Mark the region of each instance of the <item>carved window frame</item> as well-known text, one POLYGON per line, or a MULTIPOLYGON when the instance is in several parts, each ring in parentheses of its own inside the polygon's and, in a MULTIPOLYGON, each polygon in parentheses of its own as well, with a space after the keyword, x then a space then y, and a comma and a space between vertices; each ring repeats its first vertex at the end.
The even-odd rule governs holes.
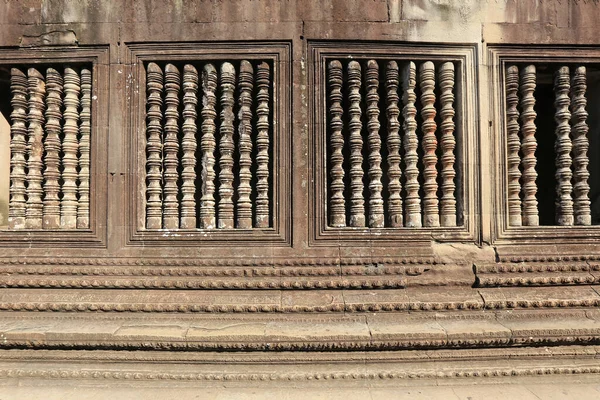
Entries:
MULTIPOLYGON (((555 64, 560 63, 571 64, 600 64, 600 49, 580 46, 550 47, 541 46, 491 45, 488 48, 488 57, 490 68, 490 124, 493 129, 492 142, 492 188, 493 192, 492 233, 492 243, 499 245, 515 245, 519 246, 547 244, 572 244, 585 246, 598 243, 598 237, 600 233, 600 225, 574 226, 543 225, 539 226, 509 226, 508 199, 507 195, 508 180, 506 96, 506 85, 505 68, 510 63, 555 64)), ((523 246, 523 251, 528 252, 527 248, 523 246)))
POLYGON ((313 179, 309 194, 310 208, 309 218, 310 240, 312 245, 318 246, 335 244, 345 246, 352 246, 357 244, 396 245, 400 242, 428 245, 432 239, 443 241, 476 241, 480 231, 478 178, 479 144, 477 117, 477 104, 478 92, 476 76, 476 47, 472 45, 438 45, 390 42, 386 43, 352 42, 309 41, 308 52, 310 58, 309 67, 309 102, 310 116, 309 155, 310 175, 313 179), (332 228, 328 226, 325 203, 327 175, 324 161, 326 152, 326 103, 327 87, 326 81, 327 61, 333 59, 353 59, 365 61, 372 58, 379 60, 442 61, 451 61, 459 65, 456 71, 456 86, 462 95, 456 97, 454 104, 457 111, 455 121, 457 128, 461 133, 461 139, 455 150, 455 154, 461 153, 456 162, 461 168, 462 188, 458 188, 462 201, 463 225, 455 227, 427 227, 411 228, 407 227, 391 228, 332 228))
POLYGON ((286 41, 278 42, 197 42, 175 43, 127 43, 127 62, 130 66, 131 82, 127 91, 130 99, 128 146, 129 152, 128 164, 129 170, 137 172, 128 175, 127 187, 133 188, 126 193, 126 219, 128 227, 127 246, 146 246, 149 242, 154 246, 187 247, 249 245, 263 245, 289 247, 291 243, 291 75, 291 43, 286 41), (271 181, 272 199, 272 227, 248 230, 230 230, 210 229, 178 230, 166 235, 167 230, 146 230, 144 223, 145 198, 140 193, 144 193, 145 183, 144 174, 146 115, 146 64, 155 61, 175 62, 208 60, 221 62, 231 60, 238 61, 245 60, 267 60, 272 62, 273 92, 273 136, 271 181))
POLYGON ((86 47, 63 48, 0 49, 0 64, 7 65, 37 65, 81 63, 88 63, 92 65, 92 89, 90 161, 90 205, 89 228, 85 229, 45 229, 37 230, 27 229, 11 230, 7 228, 0 228, 0 247, 28 248, 32 245, 40 247, 78 247, 82 248, 95 247, 106 247, 107 231, 106 225, 108 200, 107 191, 107 171, 109 100, 109 50, 107 46, 85 46, 86 47))

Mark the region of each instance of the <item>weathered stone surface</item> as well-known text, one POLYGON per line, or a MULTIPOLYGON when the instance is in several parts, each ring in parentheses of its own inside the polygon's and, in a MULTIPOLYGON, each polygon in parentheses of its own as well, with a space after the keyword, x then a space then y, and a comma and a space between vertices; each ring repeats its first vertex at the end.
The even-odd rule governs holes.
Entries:
MULTIPOLYGON (((106 398, 107 386, 118 386, 123 396, 156 395, 145 387, 150 380, 168 396, 233 396, 218 388, 243 387, 248 398, 262 394, 246 387, 286 387, 270 397, 389 398, 416 395, 430 398, 494 397, 480 389, 460 387, 451 392, 424 384, 523 382, 533 376, 544 380, 544 386, 502 387, 504 398, 553 397, 571 389, 581 399, 599 388, 591 384, 584 389, 552 386, 568 375, 595 383, 599 373, 600 283, 598 227, 506 226, 504 60, 530 72, 516 82, 512 74, 510 106, 526 113, 526 127, 515 117, 511 129, 513 215, 520 213, 520 134, 534 135, 539 145, 555 136, 545 137, 543 99, 538 97, 559 64, 581 72, 568 93, 564 71, 559 89, 561 113, 556 119, 573 134, 574 220, 589 226, 588 198, 595 196, 597 163, 581 136, 590 135, 590 149, 597 147, 596 78, 600 62, 596 1, 302 0, 159 1, 0 0, 0 398, 69 398, 58 394, 66 386, 76 398, 106 398), (87 124, 87 104, 91 102, 89 225, 83 220, 78 233, 5 230, 11 168, 19 181, 21 159, 10 165, 10 124, 31 130, 33 149, 17 142, 17 150, 27 156, 32 183, 27 200, 37 206, 44 201, 55 207, 57 191, 67 187, 68 219, 75 218, 73 201, 88 194, 74 189, 87 165, 87 125, 83 150, 74 145, 81 126, 87 124), (87 85, 85 122, 76 113, 80 108, 77 79, 70 73, 67 118, 58 112, 57 85, 44 92, 35 72, 92 70, 91 90, 87 85), (27 108, 17 101, 19 117, 11 119, 10 68, 32 69, 27 108), (168 73, 168 97, 148 98, 146 90, 155 83, 146 73, 155 64, 168 73), (157 130, 150 147, 155 177, 146 173, 146 116, 150 106, 157 130), (144 213, 148 206, 162 219, 165 201, 171 222, 149 234, 144 213), (50 161, 39 167, 39 138, 49 138, 50 161), (218 222, 218 203, 226 203, 220 238, 210 231, 218 222), (68 157, 65 165, 56 163, 57 134, 68 157), (424 175, 421 137, 424 119, 428 156, 424 175), (327 206, 333 188, 337 201, 331 225, 327 206), (51 98, 50 121, 41 113, 45 93, 51 98), (193 186, 202 173, 218 184, 193 186), (397 199, 391 212, 387 202, 390 190, 397 199), (397 386, 421 385, 420 394, 397 386), (423 209, 435 220, 422 224, 423 209), (335 66, 333 79, 322 66, 335 66)), ((533 190, 546 167, 526 144, 528 204, 547 200, 533 190)), ((563 157, 556 179, 563 182, 563 203, 568 210, 569 150, 563 131, 560 147, 563 157)))
POLYGON ((70 0, 62 1, 51 0, 47 1, 38 1, 33 8, 37 10, 41 10, 41 24, 66 23, 102 23, 122 21, 126 7, 130 5, 128 1, 102 2, 91 0, 75 1, 77 0, 70 0))

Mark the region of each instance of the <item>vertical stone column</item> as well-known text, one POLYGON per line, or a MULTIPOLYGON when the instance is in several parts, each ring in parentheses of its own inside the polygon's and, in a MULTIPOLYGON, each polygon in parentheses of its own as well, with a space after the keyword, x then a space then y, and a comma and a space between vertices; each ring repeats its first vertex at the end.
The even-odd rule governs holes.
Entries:
POLYGON ((221 65, 221 110, 220 141, 219 145, 220 155, 219 163, 220 167, 219 182, 219 191, 220 199, 218 209, 218 228, 225 229, 232 229, 234 225, 233 182, 234 178, 233 171, 234 160, 233 155, 235 148, 233 139, 234 125, 234 115, 233 110, 236 73, 234 66, 230 63, 226 62, 221 65))
POLYGON ((198 102, 197 94, 198 90, 198 73, 195 67, 189 63, 184 66, 183 81, 183 103, 184 107, 182 112, 183 120, 182 128, 183 134, 181 147, 183 152, 181 161, 182 167, 181 177, 182 181, 181 190, 182 195, 181 202, 181 214, 180 227, 183 229, 191 229, 196 228, 196 202, 195 198, 196 188, 196 155, 197 143, 196 136, 197 130, 196 123, 197 113, 196 109, 198 102))
POLYGON ((344 176, 343 162, 344 158, 343 152, 344 140, 342 132, 343 126, 342 116, 343 112, 342 102, 343 98, 342 92, 343 76, 342 64, 337 60, 329 61, 328 69, 329 101, 329 112, 330 118, 329 122, 331 133, 329 138, 330 156, 330 181, 329 224, 333 227, 342 227, 346 226, 345 205, 344 191, 345 187, 343 180, 344 176))
POLYGON ((239 155, 239 175, 237 209, 237 216, 236 227, 242 229, 248 229, 252 228, 252 203, 250 198, 252 189, 250 184, 252 177, 251 169, 252 163, 251 152, 252 154, 252 112, 251 108, 252 104, 253 76, 254 73, 252 65, 247 60, 242 60, 240 64, 239 78, 238 91, 239 89, 238 104, 239 108, 238 115, 238 135, 239 143, 238 147, 239 155))
POLYGON ((260 228, 266 228, 270 226, 269 168, 269 162, 270 158, 269 153, 270 140, 269 135, 269 88, 271 80, 270 75, 270 67, 265 61, 258 65, 256 74, 257 92, 256 98, 257 104, 257 132, 256 145, 257 149, 256 158, 257 167, 256 174, 257 181, 256 186, 257 193, 256 204, 255 227, 260 228))
POLYGON ((147 69, 147 103, 148 107, 147 112, 147 125, 146 127, 147 139, 146 149, 147 155, 146 165, 147 169, 147 190, 146 227, 149 229, 158 229, 162 228, 162 168, 163 161, 162 152, 162 111, 163 73, 160 67, 154 63, 149 63, 147 69))
POLYGON ((412 62, 408 62, 403 71, 403 108, 402 112, 404 121, 403 126, 404 133, 403 140, 406 182, 405 185, 406 192, 405 209, 405 227, 422 227, 421 206, 421 200, 419 196, 419 190, 420 186, 418 180, 419 173, 418 166, 418 155, 417 151, 418 145, 416 116, 417 110, 415 106, 416 98, 415 90, 416 84, 416 65, 412 62))
POLYGON ((89 228, 90 202, 90 155, 91 133, 91 108, 92 74, 89 69, 85 68, 81 70, 81 90, 82 94, 81 99, 80 126, 79 157, 79 185, 78 187, 79 199, 77 211, 77 228, 82 229, 89 228))
POLYGON ((212 64, 206 64, 203 69, 202 78, 202 93, 203 93, 201 114, 202 120, 201 128, 202 132, 201 143, 200 143, 202 155, 201 166, 201 179, 202 183, 201 188, 200 211, 200 227, 204 229, 213 229, 216 227, 215 206, 215 200, 214 196, 215 190, 215 158, 214 154, 216 147, 216 141, 215 136, 216 128, 215 119, 217 115, 216 108, 217 70, 212 64))
POLYGON ((388 222, 389 226, 394 228, 403 226, 402 204, 401 189, 401 158, 400 153, 401 141, 399 131, 400 126, 399 121, 400 110, 398 105, 399 99, 398 93, 399 79, 399 69, 396 61, 391 61, 387 63, 385 72, 386 80, 385 86, 386 92, 387 139, 387 145, 388 153, 387 157, 388 169, 388 190, 389 194, 388 205, 388 222))
POLYGON ((63 167, 63 195, 61 203, 61 227, 67 229, 75 229, 76 225, 78 201, 77 196, 77 185, 78 171, 77 173, 79 142, 78 144, 79 128, 79 109, 80 103, 79 98, 81 89, 79 73, 75 69, 67 67, 64 71, 64 88, 65 94, 64 103, 65 107, 64 116, 64 137, 62 145, 63 155, 62 161, 63 167))
POLYGON ((361 82, 361 69, 360 64, 356 61, 350 61, 347 68, 348 72, 348 92, 349 108, 348 112, 350 117, 349 126, 350 166, 350 186, 351 190, 350 209, 350 226, 355 227, 365 227, 365 214, 363 192, 363 171, 362 166, 363 158, 362 154, 363 140, 361 134, 362 129, 360 100, 361 100, 360 90, 361 82))
POLYGON ((12 111, 10 116, 12 121, 10 147, 11 151, 10 170, 10 177, 11 183, 9 191, 9 215, 8 220, 10 229, 16 230, 25 228, 26 210, 26 169, 27 163, 26 159, 27 147, 27 97, 28 83, 27 76, 20 70, 16 68, 11 68, 11 99, 12 111))
POLYGON ((60 170, 60 159, 61 143, 60 136, 61 132, 62 108, 63 79, 60 73, 56 70, 52 68, 48 68, 46 74, 46 81, 47 93, 46 102, 47 106, 45 115, 46 117, 46 135, 44 143, 45 153, 44 185, 43 214, 43 229, 56 229, 60 228, 60 186, 59 181, 61 177, 60 170))
POLYGON ((455 191, 456 187, 454 181, 456 176, 455 167, 455 158, 454 151, 456 146, 456 142, 454 134, 455 126, 453 119, 455 115, 454 104, 454 84, 455 80, 454 75, 455 71, 453 62, 446 62, 441 65, 438 76, 440 91, 440 126, 441 134, 440 138, 441 156, 441 176, 442 180, 441 187, 442 196, 440 202, 440 217, 442 226, 453 227, 457 225, 455 191))
POLYGON ((572 165, 571 153, 572 145, 570 136, 571 128, 569 123, 571 116, 569 109, 570 103, 569 90, 570 92, 570 72, 568 67, 564 66, 558 69, 555 73, 554 87, 555 95, 555 100, 554 104, 555 108, 556 134, 555 148, 556 160, 556 171, 555 175, 556 181, 556 220, 558 225, 573 225, 574 221, 573 210, 573 203, 571 195, 572 189, 571 181, 572 175, 571 169, 572 165))
POLYGON ((179 164, 179 142, 178 138, 179 130, 179 93, 181 85, 181 76, 178 68, 171 64, 167 64, 165 68, 165 103, 166 107, 164 112, 165 120, 164 130, 165 134, 164 139, 164 173, 163 177, 164 181, 163 222, 165 229, 175 229, 179 228, 179 203, 178 194, 179 190, 178 186, 179 174, 178 170, 179 164))
POLYGON ((522 221, 525 226, 539 226, 538 204, 536 196, 537 190, 536 180, 537 178, 535 152, 537 148, 537 142, 535 136, 536 129, 535 120, 537 115, 534 110, 535 102, 534 92, 536 87, 536 69, 534 65, 529 65, 521 70, 521 84, 520 88, 521 94, 521 122, 522 138, 521 147, 522 157, 521 161, 522 171, 522 189, 523 193, 522 210, 522 221))
POLYGON ((422 110, 421 108, 423 140, 422 138, 423 158, 423 190, 424 194, 423 207, 423 225, 427 227, 440 227, 439 218, 438 202, 437 191, 438 187, 437 182, 437 157, 436 153, 438 142, 435 134, 437 127, 435 120, 436 112, 435 105, 435 67, 432 62, 428 61, 421 64, 419 72, 422 110))
POLYGON ((579 66, 574 71, 571 83, 571 122, 573 142, 573 178, 574 216, 576 225, 591 225, 591 215, 589 194, 590 188, 588 181, 590 175, 588 169, 589 159, 587 154, 589 146, 587 118, 588 114, 586 110, 587 101, 586 96, 586 66, 579 66))
POLYGON ((519 70, 517 66, 513 65, 506 68, 506 105, 507 127, 507 158, 508 166, 507 170, 508 178, 508 200, 509 222, 510 226, 522 226, 520 193, 521 189, 520 179, 521 173, 519 166, 521 159, 519 153, 521 142, 519 136, 520 127, 519 122, 519 111, 517 107, 519 100, 518 94, 519 84, 519 70))
POLYGON ((379 67, 377 61, 370 59, 367 63, 367 69, 365 74, 367 91, 366 96, 366 101, 367 105, 366 112, 368 119, 367 124, 369 153, 368 157, 369 167, 368 171, 369 183, 369 227, 376 228, 383 228, 385 223, 382 193, 383 186, 381 180, 382 175, 381 162, 381 139, 379 133, 380 126, 379 119, 379 67))
POLYGON ((43 193, 42 185, 43 177, 42 173, 43 163, 42 159, 44 151, 43 141, 44 131, 44 116, 46 88, 43 75, 36 68, 30 68, 27 73, 28 81, 27 91, 29 96, 28 126, 27 159, 27 189, 26 228, 31 229, 42 229, 43 207, 43 203, 42 199, 43 193))

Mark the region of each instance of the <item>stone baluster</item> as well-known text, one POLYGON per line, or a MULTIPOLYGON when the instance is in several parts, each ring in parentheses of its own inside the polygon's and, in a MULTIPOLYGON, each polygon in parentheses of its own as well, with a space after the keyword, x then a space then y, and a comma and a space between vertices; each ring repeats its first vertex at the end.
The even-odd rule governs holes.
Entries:
POLYGON ((363 140, 361 134, 362 129, 360 100, 361 100, 360 90, 361 84, 361 69, 360 64, 356 61, 350 61, 347 66, 348 76, 348 95, 349 107, 348 112, 350 119, 348 124, 349 132, 350 162, 350 186, 351 190, 350 207, 350 226, 355 227, 365 227, 365 214, 363 192, 363 167, 362 169, 363 158, 362 154, 363 140))
POLYGON ((441 65, 438 76, 440 91, 440 128, 441 134, 440 138, 441 156, 441 188, 442 196, 440 200, 440 221, 442 226, 451 227, 457 226, 455 189, 456 189, 454 180, 456 176, 455 167, 455 157, 454 152, 456 145, 456 141, 454 133, 455 127, 453 119, 455 115, 454 104, 454 77, 455 71, 453 62, 446 62, 441 65))
POLYGON ((269 174, 269 147, 270 143, 269 130, 269 97, 270 75, 270 67, 265 61, 258 65, 256 75, 257 93, 256 97, 257 105, 256 112, 257 116, 256 159, 257 166, 256 175, 256 189, 257 193, 256 202, 255 226, 258 228, 266 228, 270 226, 269 174))
POLYGON ((398 93, 399 79, 399 69, 396 61, 391 61, 387 63, 385 75, 386 77, 386 104, 387 126, 387 145, 388 153, 387 157, 388 169, 388 190, 389 194, 388 205, 388 222, 390 227, 403 227, 401 187, 401 158, 400 153, 401 141, 399 131, 400 126, 399 121, 400 110, 398 105, 399 99, 398 93))
POLYGON ((147 144, 146 148, 147 154, 147 205, 146 214, 147 216, 146 225, 148 229, 158 229, 162 228, 162 168, 163 161, 162 142, 162 110, 163 102, 162 98, 163 86, 163 72, 157 64, 149 62, 147 70, 147 124, 146 128, 147 132, 147 144))
POLYGON ((437 158, 436 151, 438 143, 435 133, 437 128, 435 120, 436 113, 435 102, 435 67, 433 63, 429 61, 421 64, 419 71, 419 75, 421 94, 421 105, 422 103, 421 116, 423 121, 422 127, 423 169, 423 225, 427 227, 440 227, 439 218, 438 202, 437 191, 438 187, 437 182, 437 158))
POLYGON ((421 200, 419 194, 419 190, 420 186, 418 180, 419 173, 418 166, 418 140, 416 132, 417 128, 417 124, 416 120, 417 110, 415 104, 417 98, 415 93, 416 81, 416 65, 412 62, 408 62, 403 71, 403 108, 402 112, 403 116, 403 130, 404 132, 403 141, 406 183, 405 184, 406 195, 405 200, 405 227, 422 227, 421 214, 421 200))
POLYGON ((59 72, 52 68, 48 68, 46 74, 46 85, 47 91, 46 104, 47 106, 45 114, 46 118, 46 136, 44 142, 45 156, 44 161, 45 165, 44 174, 43 225, 43 229, 56 229, 60 228, 60 193, 61 189, 59 181, 61 177, 60 168, 60 163, 61 141, 60 136, 62 131, 61 127, 62 113, 63 78, 59 72))
POLYGON ((216 108, 217 72, 215 67, 211 64, 206 64, 203 69, 202 78, 202 90, 203 96, 202 103, 203 107, 201 112, 202 122, 201 126, 202 134, 200 146, 202 154, 201 166, 202 168, 201 173, 202 177, 200 207, 200 227, 206 229, 213 229, 216 227, 215 206, 215 200, 214 196, 215 190, 215 158, 214 153, 217 146, 215 136, 216 128, 215 119, 217 115, 216 108))
POLYGON ((329 108, 331 133, 330 138, 330 159, 331 165, 330 170, 330 226, 337 227, 342 227, 346 226, 345 205, 344 191, 345 187, 343 179, 344 175, 343 163, 344 157, 343 153, 344 139, 342 132, 343 127, 343 123, 342 119, 343 111, 342 103, 343 99, 342 91, 343 79, 343 72, 342 65, 338 60, 334 60, 329 63, 328 71, 329 97, 330 104, 329 108))
POLYGON ((226 62, 221 65, 221 112, 220 139, 219 146, 220 156, 219 163, 220 167, 219 182, 219 194, 220 198, 218 208, 218 228, 223 229, 230 229, 234 227, 233 182, 234 178, 233 171, 234 160, 233 155, 235 148, 233 138, 235 116, 233 112, 236 72, 234 66, 230 63, 226 62))
POLYGON ((522 226, 520 193, 521 189, 520 179, 521 173, 519 166, 521 159, 519 153, 521 145, 519 134, 520 129, 518 104, 519 100, 518 94, 519 84, 519 70, 517 66, 511 65, 506 70, 506 103, 507 131, 508 193, 508 200, 509 222, 510 226, 522 226))
POLYGON ((236 204, 237 210, 236 217, 236 227, 242 229, 248 229, 252 228, 252 203, 250 198, 252 189, 251 184, 252 175, 251 171, 252 163, 252 112, 253 68, 249 61, 242 60, 240 66, 238 88, 239 93, 238 98, 238 104, 239 108, 238 117, 238 136, 239 166, 238 199, 236 204))
POLYGON ((78 200, 77 195, 77 185, 78 171, 77 173, 79 142, 78 144, 79 128, 79 109, 80 103, 79 99, 81 90, 79 73, 75 69, 67 67, 64 71, 64 90, 65 94, 64 101, 65 108, 64 115, 64 136, 62 146, 63 156, 62 160, 63 170, 63 184, 62 189, 63 195, 61 203, 61 227, 67 229, 72 229, 76 228, 77 213, 78 200))
POLYGON ((165 229, 175 229, 179 228, 179 214, 178 183, 179 175, 178 171, 179 163, 179 142, 178 138, 179 130, 179 93, 181 86, 181 78, 180 71, 172 64, 167 64, 165 68, 165 108, 164 115, 165 119, 164 130, 164 180, 163 223, 165 229))
POLYGON ((591 225, 591 217, 589 193, 590 189, 588 181, 590 175, 588 169, 589 158, 587 154, 589 146, 588 133, 589 128, 586 121, 588 116, 586 109, 587 102, 586 95, 587 84, 586 83, 586 66, 580 66, 575 69, 572 79, 571 88, 571 122, 573 142, 573 192, 575 225, 591 225))
POLYGON ((383 228, 385 223, 382 192, 383 186, 381 180, 382 176, 381 161, 381 139, 379 133, 380 126, 379 119, 379 96, 378 92, 379 84, 379 67, 377 61, 370 59, 367 63, 367 68, 365 72, 366 90, 366 114, 368 119, 367 124, 369 153, 368 157, 369 167, 368 171, 369 183, 369 227, 379 228, 383 228))
POLYGON ((571 179, 572 175, 571 169, 572 165, 571 153, 572 145, 570 136, 571 128, 569 123, 571 116, 569 109, 570 103, 569 90, 570 92, 570 72, 568 67, 564 66, 556 70, 554 82, 555 100, 554 104, 555 108, 556 133, 555 150, 556 174, 555 172, 557 198, 556 199, 556 220, 558 225, 573 225, 574 222, 571 179))
POLYGON ((521 70, 521 84, 520 88, 521 96, 521 126, 522 136, 521 149, 522 157, 521 161, 522 171, 522 189, 523 193, 522 210, 522 223, 526 226, 539 226, 538 205, 536 197, 537 188, 536 181, 537 177, 535 152, 537 147, 537 142, 535 136, 536 129, 535 120, 537 115, 534 110, 535 102, 534 92, 536 87, 536 69, 534 65, 528 65, 521 70))
POLYGON ((26 186, 26 170, 27 162, 26 158, 27 148, 27 97, 28 83, 27 76, 20 70, 16 68, 11 68, 11 83, 10 87, 12 96, 11 101, 12 109, 11 116, 11 136, 10 147, 11 151, 10 170, 10 177, 11 183, 10 187, 9 214, 9 228, 17 230, 25 228, 26 208, 26 195, 27 191, 26 186))
POLYGON ((34 68, 30 68, 27 73, 28 79, 29 110, 28 113, 27 172, 27 189, 26 228, 31 229, 42 229, 43 207, 43 203, 42 199, 43 193, 42 185, 43 177, 42 173, 43 163, 42 159, 44 151, 43 141, 44 131, 44 121, 45 97, 46 91, 44 78, 42 74, 34 68))
POLYGON ((183 82, 183 109, 182 113, 183 121, 182 128, 183 136, 181 145, 183 154, 181 159, 182 169, 181 176, 182 180, 181 189, 182 196, 181 201, 181 214, 180 227, 183 229, 191 229, 196 228, 196 203, 195 196, 196 190, 195 186, 196 174, 195 170, 196 166, 196 155, 197 143, 196 139, 197 127, 196 125, 197 113, 196 109, 198 102, 197 94, 199 77, 196 68, 190 64, 184 65, 183 82))
POLYGON ((90 154, 91 132, 91 108, 92 86, 92 72, 85 68, 81 70, 81 102, 80 121, 79 160, 79 188, 78 186, 79 199, 77 211, 77 229, 83 229, 89 228, 90 202, 90 154))

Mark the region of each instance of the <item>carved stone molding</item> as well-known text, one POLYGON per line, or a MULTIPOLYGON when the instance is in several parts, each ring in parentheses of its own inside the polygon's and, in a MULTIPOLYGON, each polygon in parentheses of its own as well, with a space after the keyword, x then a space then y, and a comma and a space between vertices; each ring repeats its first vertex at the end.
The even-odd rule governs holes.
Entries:
MULTIPOLYGON (((342 257, 297 257, 291 258, 277 257, 267 258, 263 257, 247 258, 155 258, 148 257, 144 258, 75 258, 67 257, 55 258, 33 257, 15 257, 13 258, 0 258, 0 265, 7 266, 24 266, 28 265, 45 266, 107 266, 128 267, 137 266, 142 267, 171 266, 194 267, 242 267, 246 266, 269 267, 269 268, 291 266, 314 267, 344 267, 348 266, 373 267, 382 267, 381 271, 385 271, 387 266, 410 265, 424 265, 429 266, 443 263, 432 257, 342 257)), ((222 273, 228 274, 225 268, 222 273)))
MULTIPOLYGON (((432 381, 459 384, 514 383, 514 379, 532 377, 553 381, 573 375, 580 381, 587 378, 591 384, 597 380, 600 368, 596 362, 582 354, 575 360, 555 366, 545 360, 541 352, 542 359, 532 362, 528 365, 513 361, 508 365, 498 365, 498 360, 506 360, 502 357, 482 363, 476 368, 446 360, 436 360, 437 363, 417 364, 412 360, 392 365, 369 363, 369 367, 358 371, 347 369, 335 362, 315 362, 307 363, 303 358, 293 371, 281 364, 273 365, 266 361, 262 363, 253 363, 254 372, 243 371, 242 364, 238 368, 232 367, 229 372, 217 372, 207 369, 216 365, 206 365, 207 370, 190 372, 184 365, 161 363, 154 366, 162 369, 149 371, 140 364, 130 362, 125 365, 117 361, 117 365, 110 366, 93 361, 84 362, 85 368, 77 370, 64 366, 49 368, 34 359, 29 361, 26 366, 17 366, 10 362, 3 363, 0 367, 0 378, 4 383, 17 379, 22 383, 32 379, 50 382, 55 385, 85 384, 119 385, 124 384, 138 387, 150 384, 154 387, 162 385, 187 385, 196 383, 203 388, 219 388, 226 384, 232 385, 238 383, 255 386, 270 385, 274 382, 300 385, 304 383, 312 388, 343 384, 347 390, 347 385, 364 385, 366 381, 371 385, 385 385, 390 383, 407 385, 432 381), (328 371, 314 371, 317 366, 326 367, 328 371), (316 381, 323 386, 315 386, 316 381)), ((63 364, 64 361, 48 357, 49 360, 63 364)), ((477 360, 474 355, 467 360, 477 360)), ((348 357, 350 362, 356 362, 352 357, 348 357)), ((107 360, 113 359, 107 355, 107 360)))
POLYGON ((593 285, 600 284, 600 265, 588 263, 562 263, 544 262, 539 264, 533 263, 509 263, 476 265, 474 269, 476 277, 475 287, 489 287, 512 286, 522 287, 537 286, 593 285))
MULTIPOLYGON (((591 286, 551 287, 530 288, 526 291, 520 288, 471 289, 467 285, 442 288, 426 287, 426 273, 422 277, 403 277, 407 283, 414 279, 415 284, 404 289, 363 287, 361 281, 347 278, 347 282, 353 282, 348 289, 342 289, 312 284, 310 279, 294 280, 282 279, 278 282, 289 282, 289 289, 313 289, 309 290, 274 290, 268 286, 252 285, 251 279, 245 288, 241 282, 236 288, 259 289, 245 292, 195 288, 195 290, 177 289, 177 280, 170 280, 174 284, 165 287, 168 291, 147 287, 141 299, 138 288, 144 288, 143 280, 128 279, 123 282, 140 285, 130 289, 125 284, 117 289, 93 290, 93 284, 86 289, 73 290, 68 287, 69 280, 58 276, 55 282, 65 281, 67 288, 56 288, 41 295, 40 291, 16 288, 4 288, 0 300, 0 311, 30 311, 75 313, 79 312, 188 313, 211 314, 234 313, 238 314, 251 313, 316 313, 430 311, 529 309, 534 310, 596 307, 600 305, 600 294, 591 286)), ((29 278, 22 278, 20 282, 27 283, 29 278)), ((109 279, 100 277, 98 283, 109 279)), ((214 287, 211 289, 224 289, 227 287, 214 287)), ((4 278, 5 283, 12 278, 4 278)))
POLYGON ((41 258, 13 259, 0 259, 0 287, 13 288, 71 288, 174 289, 281 290, 394 289, 414 286, 423 287, 440 285, 449 286, 471 286, 473 279, 469 265, 445 264, 426 259, 321 259, 299 258, 292 260, 263 259, 249 260, 231 259, 227 260, 199 259, 45 259, 41 258))

